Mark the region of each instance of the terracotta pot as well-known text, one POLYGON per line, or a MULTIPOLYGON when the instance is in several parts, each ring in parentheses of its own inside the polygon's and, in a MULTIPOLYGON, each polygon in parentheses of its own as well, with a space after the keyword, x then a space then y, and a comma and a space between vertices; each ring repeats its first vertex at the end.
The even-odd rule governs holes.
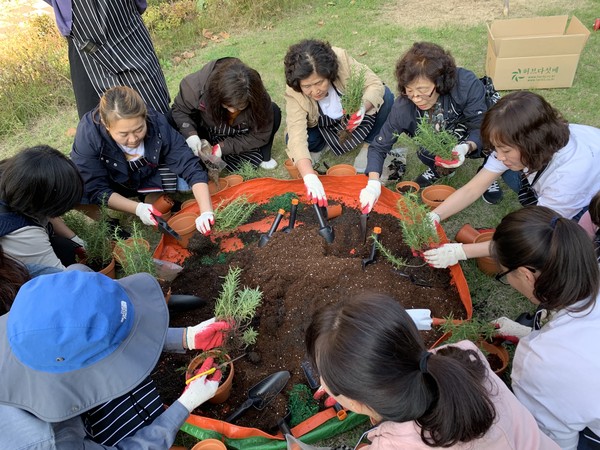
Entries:
POLYGON ((493 368, 494 373, 500 375, 505 372, 508 366, 509 360, 509 355, 507 349, 500 345, 495 345, 491 343, 484 341, 480 341, 477 345, 481 348, 486 352, 499 358, 502 363, 501 367, 495 369, 493 368))
POLYGON ((395 187, 395 189, 398 193, 402 194, 409 193, 416 193, 420 191, 420 187, 418 183, 411 181, 402 181, 398 183, 397 183, 395 187))
MULTIPOLYGON (((495 260, 495 259, 489 256, 477 258, 477 264, 479 269, 486 274, 491 276, 495 275, 501 271, 501 269, 495 260)), ((491 241, 494 234, 494 231, 480 233, 474 240, 473 243, 475 243, 491 241)))
POLYGON ((476 238, 480 235, 480 232, 474 228, 469 224, 464 224, 458 231, 455 236, 454 241, 464 244, 469 244, 474 242, 476 238))
POLYGON ((333 219, 340 216, 342 213, 342 205, 340 204, 334 204, 336 205, 331 205, 327 207, 327 218, 328 220, 333 219))
POLYGON ((229 188, 230 187, 235 186, 240 184, 244 182, 244 180, 242 176, 237 174, 233 174, 228 176, 224 177, 224 180, 226 180, 229 188))
POLYGON ((219 185, 217 186, 215 182, 211 180, 211 181, 208 182, 208 186, 210 195, 213 195, 222 190, 227 188, 228 186, 227 180, 224 178, 220 178, 219 181, 219 185))
POLYGON ((428 205, 431 209, 435 209, 439 205, 454 192, 457 190, 451 186, 443 185, 432 185, 424 188, 421 192, 421 197, 423 202, 428 205))
POLYGON ((152 206, 156 209, 163 214, 164 219, 164 214, 170 212, 174 205, 174 201, 168 195, 164 194, 157 198, 158 199, 153 202, 152 206))
MULTIPOLYGON (((211 399, 207 400, 211 403, 216 404, 224 403, 229 397, 231 392, 234 373, 234 365, 232 362, 228 367, 228 374, 226 379, 222 381, 217 390, 215 395, 211 399)), ((185 376, 186 380, 194 376, 194 371, 200 367, 206 358, 206 354, 200 354, 192 359, 188 366, 185 376)), ((225 355, 227 359, 232 359, 227 355, 225 355)))
POLYGON ((294 164, 291 159, 287 159, 284 163, 284 166, 287 170, 291 179, 297 179, 301 178, 300 173, 296 166, 294 164))
POLYGON ((187 207, 193 204, 197 204, 197 201, 194 197, 183 202, 181 206, 181 210, 183 210, 187 207))
POLYGON ((220 441, 216 439, 206 439, 199 442, 191 448, 194 450, 227 450, 226 446, 220 441))
POLYGON ((179 234, 181 238, 178 242, 181 247, 187 248, 190 239, 194 234, 197 231, 195 221, 198 216, 199 215, 195 213, 181 213, 174 216, 168 221, 168 225, 175 231, 179 234))
POLYGON ((115 258, 113 257, 108 265, 99 271, 98 272, 103 274, 109 277, 110 278, 114 279, 116 278, 115 267, 115 258))
POLYGON ((172 446, 168 449, 171 450, 188 450, 187 447, 181 446, 172 446))
MULTIPOLYGON (((124 240, 121 245, 130 246, 135 242, 140 245, 143 245, 146 249, 150 249, 150 245, 147 240, 140 238, 136 240, 132 238, 127 238, 129 239, 124 240)), ((113 256, 115 260, 119 265, 121 262, 124 257, 123 251, 119 245, 115 245, 113 252, 113 256)))
POLYGON ((356 170, 353 165, 346 164, 339 164, 331 167, 327 170, 326 174, 330 176, 350 176, 358 174, 356 170))

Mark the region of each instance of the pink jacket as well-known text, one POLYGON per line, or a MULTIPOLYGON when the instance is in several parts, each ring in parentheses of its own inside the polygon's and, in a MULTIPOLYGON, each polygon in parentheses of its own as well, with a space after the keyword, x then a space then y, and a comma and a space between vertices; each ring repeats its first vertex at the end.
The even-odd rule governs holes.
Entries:
MULTIPOLYGON (((529 412, 516 398, 504 383, 491 370, 486 362, 492 396, 497 416, 496 421, 484 436, 478 440, 459 444, 447 448, 455 449, 482 450, 519 450, 523 449, 532 450, 559 450, 560 447, 540 431, 534 418, 529 412)), ((363 450, 385 450, 418 449, 428 450, 432 449, 421 440, 419 427, 414 421, 401 423, 387 421, 382 423, 368 434, 371 445, 363 448, 363 450)), ((473 349, 479 351, 474 343, 468 341, 462 341, 454 345, 464 349, 473 349)), ((483 354, 479 356, 485 361, 483 354)))

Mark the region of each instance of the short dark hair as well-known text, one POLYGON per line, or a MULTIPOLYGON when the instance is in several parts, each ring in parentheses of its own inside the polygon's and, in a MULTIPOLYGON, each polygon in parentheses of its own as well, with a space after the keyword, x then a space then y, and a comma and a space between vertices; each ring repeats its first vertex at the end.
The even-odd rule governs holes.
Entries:
POLYGON ((527 91, 516 91, 503 97, 485 113, 481 127, 481 135, 485 148, 491 149, 495 145, 502 144, 517 148, 521 154, 521 161, 531 172, 540 170, 550 161, 554 154, 568 144, 570 133, 568 123, 557 110, 552 107, 543 97, 535 93, 527 91))
POLYGON ((600 274, 593 243, 585 231, 575 222, 561 216, 550 208, 539 206, 529 206, 513 212, 504 217, 496 229, 492 240, 492 254, 500 264, 510 270, 514 270, 520 267, 527 267, 540 272, 534 286, 534 294, 541 306, 551 310, 567 308, 573 311, 582 311, 595 303, 600 288, 600 274), (588 301, 579 308, 568 308, 572 305, 589 297, 588 301))
POLYGON ((485 386, 486 367, 474 351, 450 346, 429 356, 425 373, 420 370, 420 362, 426 348, 412 319, 397 301, 384 295, 368 295, 353 298, 316 311, 306 333, 307 352, 324 382, 334 395, 342 395, 368 406, 385 420, 403 422, 414 420, 421 426, 421 439, 427 444, 433 446, 449 446, 459 442, 467 442, 483 436, 491 426, 495 417, 495 410, 485 386))
POLYGON ((338 76, 339 63, 336 55, 331 46, 328 42, 311 39, 302 41, 289 47, 288 51, 284 59, 285 76, 287 85, 298 92, 302 92, 300 85, 301 81, 307 78, 314 72, 332 82, 336 80, 338 76))
POLYGON ((208 110, 213 118, 222 123, 228 121, 228 111, 221 105, 226 105, 241 110, 247 110, 252 124, 258 128, 262 128, 267 124, 271 106, 267 99, 269 98, 259 73, 236 58, 230 58, 219 63, 208 79, 208 110))
POLYGON ((7 313, 10 309, 18 291, 21 286, 30 279, 30 274, 24 265, 18 261, 5 254, 1 245, 0 246, 0 315, 7 313))
POLYGON ((46 145, 41 145, 24 149, 12 157, 0 162, 0 199, 6 203, 13 211, 37 220, 57 217, 67 212, 80 202, 83 194, 83 182, 79 172, 74 163, 59 151, 46 145))
POLYGON ((436 44, 427 42, 417 42, 397 61, 395 73, 397 81, 398 94, 405 94, 406 86, 415 80, 420 77, 428 79, 435 84, 436 90, 441 96, 449 93, 456 83, 456 73, 457 69, 455 61, 451 54, 440 46, 436 44))
POLYGON ((591 220, 594 225, 600 226, 600 191, 594 195, 589 204, 589 211, 591 220))

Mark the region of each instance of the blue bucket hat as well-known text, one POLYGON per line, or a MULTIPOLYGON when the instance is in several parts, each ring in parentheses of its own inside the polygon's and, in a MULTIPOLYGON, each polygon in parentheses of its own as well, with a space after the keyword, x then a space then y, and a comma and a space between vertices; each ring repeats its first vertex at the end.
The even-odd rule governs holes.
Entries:
POLYGON ((22 285, 9 313, 0 318, 0 378, 0 403, 9 405, 28 411, 47 422, 61 422, 131 391, 153 371, 162 351, 168 327, 168 312, 162 291, 156 280, 148 274, 138 274, 115 281, 101 274, 87 272, 68 271, 38 277, 22 285))

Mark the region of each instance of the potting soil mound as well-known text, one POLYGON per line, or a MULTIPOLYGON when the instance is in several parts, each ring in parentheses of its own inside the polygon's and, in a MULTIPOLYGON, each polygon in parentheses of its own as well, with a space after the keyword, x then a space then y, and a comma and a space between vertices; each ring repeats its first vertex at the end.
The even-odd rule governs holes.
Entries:
MULTIPOLYGON (((287 392, 293 385, 306 382, 299 363, 305 358, 304 334, 314 311, 324 306, 364 292, 387 294, 397 299, 405 308, 430 308, 434 317, 465 318, 465 311, 457 291, 450 283, 449 271, 429 268, 420 258, 413 257, 409 248, 402 243, 399 221, 394 216, 371 213, 368 228, 382 227, 380 242, 395 255, 406 259, 413 266, 397 271, 381 256, 363 270, 361 260, 369 256, 372 244, 369 238, 366 244, 361 243, 358 211, 344 206, 343 215, 330 221, 335 230, 335 242, 329 245, 318 233, 319 227, 313 207, 305 205, 298 211, 297 226, 291 233, 276 232, 265 247, 259 248, 257 244, 260 234, 256 232, 237 233, 246 247, 231 253, 220 253, 218 242, 199 235, 192 240, 189 250, 193 253, 185 262, 184 269, 172 285, 173 293, 198 295, 208 300, 206 306, 193 311, 171 314, 171 326, 194 325, 213 316, 214 300, 218 297, 222 281, 230 266, 239 266, 242 270, 242 284, 252 288, 259 287, 263 294, 263 300, 253 324, 259 335, 256 345, 246 350, 248 355, 235 362, 235 373, 231 397, 226 403, 219 405, 205 404, 194 413, 222 420, 246 400, 249 389, 268 375, 281 370, 289 370, 292 378, 282 393, 261 411, 252 408, 236 421, 237 425, 275 432, 277 419, 287 413, 287 392)), ((166 403, 171 404, 183 391, 186 365, 197 352, 185 354, 163 354, 153 376, 166 403)), ((437 331, 421 332, 429 346, 440 336, 437 331)), ((255 212, 252 221, 274 213, 255 212)))

